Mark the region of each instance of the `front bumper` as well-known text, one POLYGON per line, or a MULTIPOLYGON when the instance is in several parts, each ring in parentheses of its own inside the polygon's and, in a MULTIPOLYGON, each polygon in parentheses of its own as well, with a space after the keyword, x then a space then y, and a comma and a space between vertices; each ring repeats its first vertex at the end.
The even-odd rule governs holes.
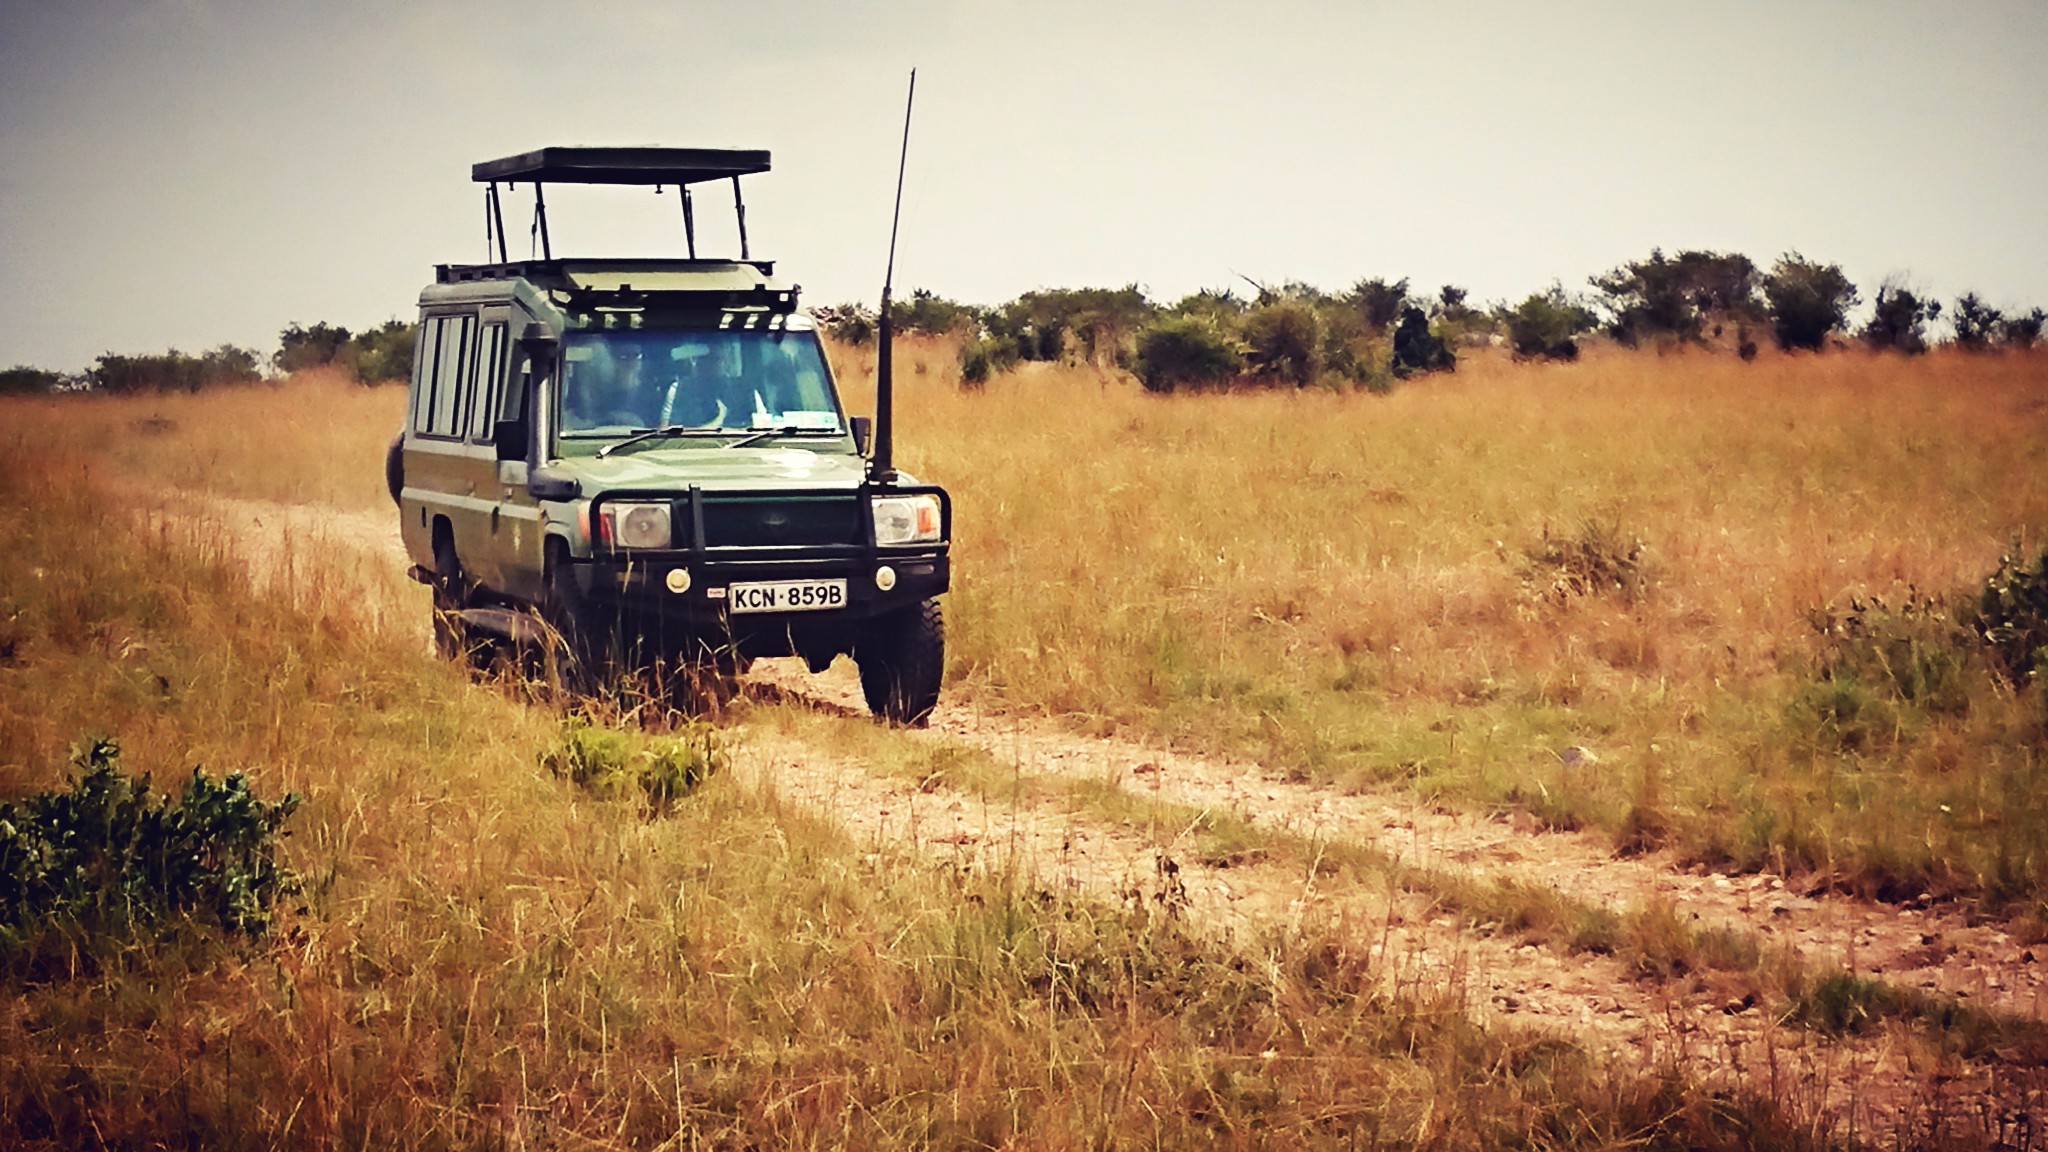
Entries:
POLYGON ((756 524, 745 529, 757 534, 739 546, 720 541, 719 502, 775 501, 792 495, 779 491, 702 493, 612 491, 595 497, 590 510, 594 523, 605 503, 662 499, 671 501, 678 546, 665 549, 595 549, 592 556, 574 561, 576 583, 593 607, 658 623, 664 631, 682 631, 765 652, 806 647, 805 637, 845 639, 865 621, 907 608, 950 589, 951 502, 943 490, 928 486, 891 486, 890 494, 935 493, 942 504, 939 542, 884 547, 875 543, 868 487, 849 494, 857 513, 841 523, 836 542, 763 542, 756 524), (847 597, 842 607, 775 612, 733 612, 729 589, 735 584, 801 580, 845 580, 847 597))

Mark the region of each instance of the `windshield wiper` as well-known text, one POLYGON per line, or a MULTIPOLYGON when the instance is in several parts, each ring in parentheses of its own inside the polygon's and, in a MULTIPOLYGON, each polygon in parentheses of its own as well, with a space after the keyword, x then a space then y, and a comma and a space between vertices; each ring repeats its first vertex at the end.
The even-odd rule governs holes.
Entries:
POLYGON ((624 447, 657 438, 730 435, 734 430, 683 425, 669 425, 662 427, 642 430, 600 448, 596 454, 597 458, 603 458, 624 447))
POLYGON ((757 431, 721 446, 728 449, 752 444, 767 438, 805 435, 810 436, 838 436, 842 434, 839 429, 808 428, 793 426, 787 426, 757 431))

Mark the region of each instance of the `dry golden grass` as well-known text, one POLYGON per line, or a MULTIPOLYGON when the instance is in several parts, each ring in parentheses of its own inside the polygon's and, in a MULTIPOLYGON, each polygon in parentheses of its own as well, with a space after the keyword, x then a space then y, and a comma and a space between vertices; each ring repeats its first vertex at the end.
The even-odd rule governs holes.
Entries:
POLYGON ((715 778, 667 818, 648 821, 637 804, 598 802, 540 767, 555 721, 427 657, 414 635, 361 612, 355 562, 287 539, 282 562, 253 571, 221 525, 151 516, 147 502, 80 483, 93 464, 14 443, 17 468, 0 476, 0 581, 7 657, 0 664, 0 792, 57 784, 66 743, 93 732, 119 736, 130 766, 170 780, 193 764, 248 771, 258 794, 303 793, 287 854, 307 888, 280 936, 254 945, 144 942, 88 976, 11 987, 0 1009, 0 1144, 14 1147, 921 1146, 1612 1146, 1647 1138, 1673 1146, 1818 1146, 1769 1107, 1710 1098, 1668 1078, 1596 1069, 1566 1045, 1475 1029, 1452 1003, 1387 986, 1339 931, 1273 939, 1252 955, 1224 952, 1155 913, 1053 897, 1020 876, 962 875, 868 852, 726 776, 715 778))
MULTIPOLYGON (((1527 365, 1476 355, 1455 376, 1415 381, 1387 397, 1314 391, 1154 397, 1101 370, 1029 366, 976 392, 960 391, 943 344, 903 355, 901 462, 950 486, 956 498, 958 575, 949 610, 954 688, 1106 729, 1127 726, 1362 787, 1392 782, 1674 843, 1703 857, 1886 891, 1936 889, 2038 901, 2048 877, 2039 705, 1979 683, 1966 717, 1908 718, 1895 740, 1855 751, 1821 746, 1789 712, 1813 677, 1812 610, 1859 593, 1972 588, 2017 536, 2038 549, 2048 522, 2048 355, 1768 356, 1751 365, 1724 355, 1599 353, 1576 365, 1527 365), (1644 584, 1636 594, 1557 595, 1556 572, 1537 561, 1547 537, 1577 537, 1642 541, 1644 584), (1598 760, 1568 765, 1561 751, 1590 747, 1598 760)), ((858 389, 871 381, 865 356, 841 353, 842 374, 858 389)))

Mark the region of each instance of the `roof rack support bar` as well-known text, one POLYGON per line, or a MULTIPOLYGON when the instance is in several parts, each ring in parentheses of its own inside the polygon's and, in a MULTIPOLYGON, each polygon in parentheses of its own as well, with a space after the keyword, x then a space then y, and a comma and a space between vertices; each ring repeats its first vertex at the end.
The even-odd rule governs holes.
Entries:
POLYGON ((534 182, 536 202, 536 224, 540 237, 543 260, 553 260, 543 191, 544 185, 539 182, 534 182))
POLYGON ((491 216, 489 223, 493 226, 486 232, 494 231, 495 235, 499 263, 509 263, 499 190, 497 182, 493 181, 489 184, 488 199, 491 216))
POLYGON ((693 260, 697 258, 694 230, 692 195, 687 184, 678 185, 681 201, 688 254, 689 258, 693 260))
POLYGON ((750 258, 746 225, 746 211, 741 194, 739 177, 735 174, 731 179, 740 245, 740 257, 743 261, 750 258))

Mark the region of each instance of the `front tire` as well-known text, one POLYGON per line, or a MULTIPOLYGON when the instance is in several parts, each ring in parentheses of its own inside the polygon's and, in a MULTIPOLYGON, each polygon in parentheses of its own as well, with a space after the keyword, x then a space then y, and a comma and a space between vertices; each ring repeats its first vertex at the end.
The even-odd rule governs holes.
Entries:
POLYGON ((853 654, 859 670, 864 696, 872 714, 885 721, 916 727, 926 726, 939 698, 944 668, 944 623, 939 603, 928 598, 915 606, 868 622, 853 654))

